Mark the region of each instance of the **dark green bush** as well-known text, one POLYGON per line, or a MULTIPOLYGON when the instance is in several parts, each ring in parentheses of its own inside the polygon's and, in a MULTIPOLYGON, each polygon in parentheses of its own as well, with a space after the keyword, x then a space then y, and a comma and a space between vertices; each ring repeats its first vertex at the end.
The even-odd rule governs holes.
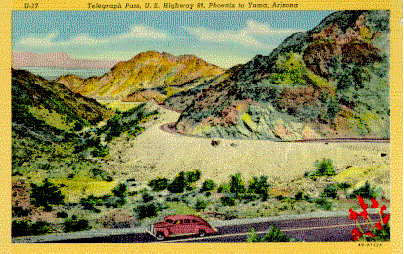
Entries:
POLYGON ((100 157, 101 158, 107 156, 109 154, 109 150, 108 147, 98 146, 97 147, 96 146, 92 152, 92 156, 96 157, 100 157))
POLYGON ((295 200, 298 201, 303 199, 303 193, 304 192, 300 191, 296 193, 295 196, 295 200))
POLYGON ((345 190, 351 187, 351 184, 344 182, 345 183, 341 183, 337 184, 337 187, 342 190, 345 190))
POLYGON ((97 206, 104 205, 104 200, 100 197, 96 197, 92 195, 91 195, 86 198, 84 198, 80 199, 80 203, 83 207, 84 209, 96 212, 97 213, 101 212, 99 211, 101 210, 95 207, 97 206))
POLYGON ((43 221, 40 220, 32 224, 30 220, 22 220, 18 221, 14 220, 12 222, 12 236, 15 237, 19 236, 38 235, 50 233, 54 231, 50 223, 43 221))
POLYGON ((122 199, 124 198, 126 194, 127 188, 126 184, 122 183, 119 183, 112 191, 112 193, 113 195, 122 199))
POLYGON ((53 205, 64 204, 64 200, 65 196, 61 193, 60 189, 54 184, 50 182, 49 182, 48 178, 46 178, 43 183, 42 185, 37 185, 33 183, 31 185, 32 190, 31 191, 31 203, 36 206, 38 207, 43 206, 47 210, 51 209, 51 205, 53 205))
POLYGON ((248 187, 248 191, 249 193, 253 193, 261 195, 261 196, 264 201, 267 200, 268 196, 268 190, 270 186, 268 182, 267 183, 268 177, 266 176, 260 176, 260 178, 254 177, 251 179, 248 187))
POLYGON ((369 182, 367 181, 364 186, 356 190, 354 190, 350 196, 350 198, 356 198, 358 194, 359 195, 364 198, 369 198, 376 197, 376 194, 372 187, 371 187, 369 182))
POLYGON ((270 231, 267 233, 265 235, 262 239, 262 242, 290 242, 291 240, 290 238, 286 236, 283 232, 280 231, 280 229, 273 226, 272 226, 270 231))
POLYGON ((165 190, 168 186, 168 182, 170 181, 166 178, 159 178, 161 177, 154 179, 150 181, 149 181, 148 185, 152 188, 152 190, 157 192, 160 191, 165 190))
POLYGON ((59 218, 67 218, 68 217, 68 213, 64 211, 60 211, 62 212, 57 212, 56 216, 59 218))
POLYGON ((204 181, 201 188, 201 192, 211 191, 215 189, 216 185, 213 180, 208 179, 204 181))
POLYGON ((251 229, 251 233, 249 237, 247 238, 247 242, 291 242, 292 240, 282 232, 281 233, 280 229, 273 226, 272 226, 269 232, 265 234, 266 235, 262 238, 259 237, 256 233, 254 228, 251 229))
POLYGON ((199 180, 201 176, 201 171, 197 169, 193 171, 190 171, 186 172, 186 178, 188 182, 189 183, 193 183, 199 180))
POLYGON ((31 209, 24 209, 23 207, 17 206, 13 206, 12 209, 12 217, 19 217, 28 216, 31 211, 31 209))
POLYGON ((203 200, 199 199, 197 199, 197 201, 195 205, 195 209, 198 211, 203 210, 207 207, 207 202, 203 200))
POLYGON ((317 169, 317 170, 314 175, 315 176, 333 176, 335 175, 335 171, 331 160, 329 159, 325 159, 325 158, 321 160, 323 161, 316 161, 315 165, 317 169))
POLYGON ((142 199, 143 203, 147 203, 153 200, 155 198, 147 192, 144 192, 142 195, 142 199))
POLYGON ((29 220, 13 220, 12 223, 12 236, 14 237, 31 235, 31 229, 30 231, 31 224, 29 220))
POLYGON ((138 219, 141 220, 145 218, 157 216, 159 209, 154 203, 149 203, 151 204, 144 205, 140 205, 134 209, 137 214, 138 219))
POLYGON ((249 194, 244 194, 240 196, 240 199, 244 200, 245 202, 249 202, 257 200, 260 197, 256 194, 247 193, 249 194))
POLYGON ((279 195, 275 197, 278 201, 281 201, 285 199, 286 198, 281 195, 279 195))
POLYGON ((321 208, 325 210, 331 210, 332 206, 332 204, 324 198, 319 198, 315 200, 315 204, 316 202, 317 207, 321 208))
POLYGON ((335 198, 337 197, 337 187, 335 185, 329 184, 331 185, 327 185, 324 189, 323 193, 321 195, 322 197, 335 198))
POLYGON ((217 192, 220 193, 230 193, 229 187, 228 184, 224 183, 222 183, 222 185, 221 183, 217 189, 217 192))
POLYGON ((167 189, 172 193, 182 193, 186 187, 187 186, 186 177, 185 179, 185 174, 182 170, 173 181, 168 185, 167 189))
POLYGON ((30 229, 32 235, 39 235, 44 234, 51 233, 54 231, 50 223, 48 222, 42 221, 40 220, 32 224, 30 229))
POLYGON ((240 193, 245 193, 245 188, 243 180, 241 178, 241 173, 236 173, 235 175, 231 175, 230 178, 229 187, 230 193, 232 193, 236 195, 237 198, 240 193))
POLYGON ((91 229, 91 227, 88 220, 84 218, 82 219, 78 219, 76 215, 74 215, 70 218, 67 218, 64 223, 64 231, 67 232, 83 231, 91 229))
POLYGON ((235 199, 233 197, 225 196, 223 197, 222 198, 221 196, 220 201, 223 206, 233 206, 237 203, 235 203, 235 199))

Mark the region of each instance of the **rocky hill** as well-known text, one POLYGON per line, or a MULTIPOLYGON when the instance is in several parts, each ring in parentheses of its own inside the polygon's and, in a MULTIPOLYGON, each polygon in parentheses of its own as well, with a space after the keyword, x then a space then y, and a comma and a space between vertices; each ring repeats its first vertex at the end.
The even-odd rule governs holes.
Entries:
POLYGON ((199 136, 262 139, 288 140, 322 138, 390 138, 389 68, 390 42, 389 11, 339 11, 328 16, 312 30, 293 34, 267 56, 258 55, 244 65, 235 67, 211 81, 182 94, 182 99, 177 95, 171 97, 164 103, 175 108, 184 110, 175 126, 180 132, 199 136))
POLYGON ((63 85, 58 83, 48 81, 27 71, 21 70, 12 70, 12 123, 13 131, 20 133, 22 135, 29 135, 40 139, 53 141, 61 134, 66 131, 78 130, 85 126, 95 124, 100 121, 109 118, 113 113, 93 99, 87 98, 71 91, 63 85))
POLYGON ((148 51, 137 55, 129 61, 117 63, 110 72, 101 77, 93 77, 84 80, 76 76, 70 75, 60 77, 56 82, 63 84, 73 91, 89 97, 100 99, 121 99, 125 101, 147 101, 154 98, 157 102, 162 102, 167 97, 177 92, 187 90, 203 83, 217 75, 223 73, 223 69, 208 63, 192 55, 174 56, 167 53, 161 53, 153 51, 148 51))

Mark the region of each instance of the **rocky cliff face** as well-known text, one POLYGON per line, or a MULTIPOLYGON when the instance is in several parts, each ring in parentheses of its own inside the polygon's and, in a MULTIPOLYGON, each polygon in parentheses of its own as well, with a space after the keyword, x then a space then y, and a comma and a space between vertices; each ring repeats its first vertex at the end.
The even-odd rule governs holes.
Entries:
POLYGON ((183 94, 188 99, 180 101, 177 95, 169 98, 165 103, 184 111, 176 124, 177 130, 184 133, 201 136, 264 139, 294 140, 299 139, 350 137, 388 138, 390 122, 389 87, 389 11, 342 11, 331 14, 312 30, 305 32, 293 34, 267 56, 257 56, 244 65, 235 67, 213 80, 183 94))
POLYGON ((192 55, 174 56, 167 53, 161 53, 153 51, 148 51, 137 55, 127 62, 120 62, 113 67, 110 72, 101 77, 94 77, 84 80, 72 75, 60 77, 56 82, 66 85, 73 91, 90 97, 102 99, 122 99, 125 101, 146 101, 153 98, 160 103, 167 97, 177 92, 185 90, 203 83, 224 71, 220 68, 210 64, 192 55))

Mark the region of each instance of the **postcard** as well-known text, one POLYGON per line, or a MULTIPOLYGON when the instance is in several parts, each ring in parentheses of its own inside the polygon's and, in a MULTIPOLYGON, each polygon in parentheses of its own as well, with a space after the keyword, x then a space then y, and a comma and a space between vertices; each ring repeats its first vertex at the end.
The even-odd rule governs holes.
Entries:
POLYGON ((306 1, 135 1, 99 1, 48 2, 42 1, 14 2, 4 19, 4 40, 11 50, 3 53, 4 103, 3 127, 4 153, 4 205, 5 223, 10 226, 4 235, 4 241, 11 252, 66 253, 270 253, 330 253, 401 253, 402 246, 402 2, 391 1, 310 3, 306 1))

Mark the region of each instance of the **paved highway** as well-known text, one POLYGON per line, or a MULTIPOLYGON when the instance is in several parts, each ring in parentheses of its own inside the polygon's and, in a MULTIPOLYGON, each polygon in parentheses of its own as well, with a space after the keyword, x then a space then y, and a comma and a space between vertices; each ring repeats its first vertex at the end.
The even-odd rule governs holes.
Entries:
MULTIPOLYGON (((266 222, 260 222, 227 226, 217 227, 219 233, 215 235, 210 235, 203 237, 176 237, 168 239, 162 242, 172 243, 181 242, 245 242, 250 233, 252 226, 258 235, 263 236, 273 226, 280 228, 287 236, 295 238, 299 241, 314 242, 332 242, 351 241, 351 230, 357 226, 346 216, 335 216, 337 217, 296 219, 266 222)), ((135 233, 133 234, 107 236, 79 239, 74 239, 59 241, 52 241, 55 243, 148 243, 157 242, 154 237, 147 233, 135 233)), ((372 220, 376 223, 378 215, 371 215, 372 220)))

